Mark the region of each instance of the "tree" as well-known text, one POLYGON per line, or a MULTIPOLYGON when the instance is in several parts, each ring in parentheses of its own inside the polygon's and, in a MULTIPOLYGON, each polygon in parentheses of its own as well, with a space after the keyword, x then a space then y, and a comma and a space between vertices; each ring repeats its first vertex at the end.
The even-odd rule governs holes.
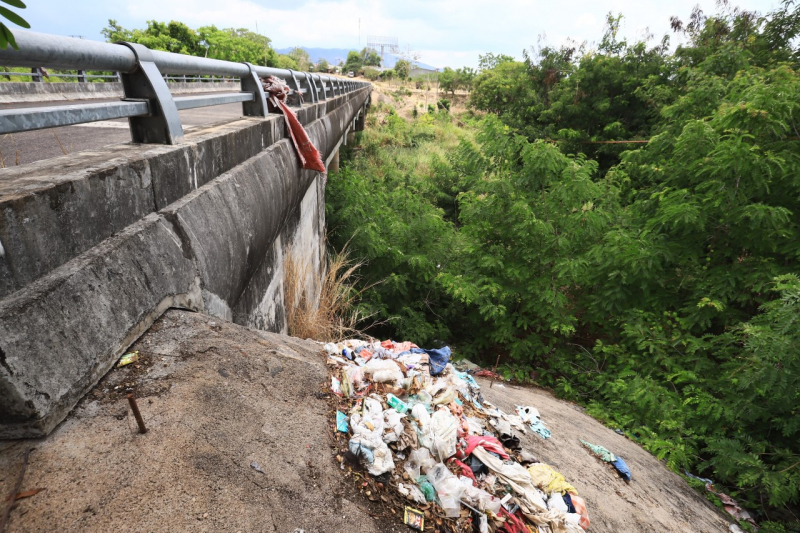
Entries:
POLYGON ((351 72, 357 73, 361 70, 362 66, 362 60, 361 56, 358 52, 354 51, 350 51, 345 62, 344 67, 344 72, 351 72))
MULTIPOLYGON (((5 49, 10 44, 15 50, 19 49, 13 34, 5 23, 0 23, 0 49, 5 49)), ((30 24, 18 14, 5 7, 0 7, 0 16, 15 24, 24 28, 30 28, 30 24)), ((20 9, 25 9, 26 5, 20 0, 2 0, 7 4, 20 9)))
POLYGON ((456 86, 461 89, 465 90, 469 92, 472 88, 474 80, 477 76, 477 72, 473 69, 469 67, 463 67, 456 70, 456 86))
POLYGON ((486 53, 488 54, 479 55, 479 70, 482 71, 494 69, 503 63, 516 61, 513 57, 502 54, 486 53))
POLYGON ((206 26, 193 30, 183 23, 172 21, 168 23, 149 20, 145 29, 128 30, 119 25, 115 20, 109 20, 108 25, 101 32, 108 42, 127 41, 142 44, 151 49, 239 62, 248 62, 258 65, 275 66, 275 53, 270 44, 270 39, 244 28, 237 29, 233 28, 220 29, 215 26, 206 26))
POLYGON ((439 75, 439 80, 440 86, 443 90, 447 92, 451 92, 451 94, 455 94, 455 91, 458 87, 458 81, 456 71, 449 67, 445 67, 439 75))
POLYGON ((296 60, 292 57, 284 54, 278 54, 275 59, 275 68, 299 70, 296 60))
POLYGON ((310 57, 307 51, 299 47, 295 47, 289 52, 288 56, 294 59, 297 65, 298 70, 304 71, 308 71, 311 64, 310 57))
POLYGON ((366 47, 362 49, 361 56, 361 64, 364 66, 372 66, 377 67, 381 66, 381 58, 379 54, 374 49, 366 47))
POLYGON ((395 63, 394 69, 399 79, 405 80, 409 76, 410 68, 410 64, 407 60, 401 59, 395 63))
POLYGON ((321 72, 327 72, 330 67, 329 63, 324 58, 320 58, 317 63, 317 70, 321 72))

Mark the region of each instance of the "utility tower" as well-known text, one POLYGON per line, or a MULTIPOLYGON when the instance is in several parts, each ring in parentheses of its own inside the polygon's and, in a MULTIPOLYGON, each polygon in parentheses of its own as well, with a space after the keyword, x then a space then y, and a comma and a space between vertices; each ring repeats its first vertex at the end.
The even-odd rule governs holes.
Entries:
POLYGON ((377 36, 368 36, 367 41, 367 47, 377 50, 380 48, 381 66, 384 66, 385 51, 395 54, 399 53, 398 41, 397 37, 377 36))

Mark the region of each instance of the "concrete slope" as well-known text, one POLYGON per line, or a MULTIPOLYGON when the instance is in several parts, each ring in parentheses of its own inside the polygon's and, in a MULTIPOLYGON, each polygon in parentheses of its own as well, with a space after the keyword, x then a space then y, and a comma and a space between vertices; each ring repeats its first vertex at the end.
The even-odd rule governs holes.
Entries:
POLYGON ((316 343, 249 329, 200 314, 170 309, 133 347, 143 356, 139 363, 111 371, 48 438, 5 442, 0 453, 0 495, 9 494, 19 474, 23 449, 34 446, 22 490, 43 486, 46 490, 19 503, 12 513, 6 532, 59 531, 159 531, 326 532, 349 531, 369 532, 401 530, 399 524, 381 524, 369 517, 371 503, 352 493, 352 484, 341 475, 329 437, 331 426, 325 399, 318 397, 328 375, 316 343), (149 432, 139 435, 124 396, 128 389, 134 392, 149 432), (250 465, 259 464, 263 474, 250 465))
POLYGON ((522 446, 540 460, 552 466, 564 475, 586 501, 591 523, 589 533, 691 532, 696 533, 728 532, 729 520, 678 476, 638 444, 616 433, 585 413, 579 406, 557 399, 544 390, 506 385, 489 387, 489 380, 478 378, 484 398, 508 413, 514 413, 516 405, 536 407, 540 412, 542 420, 552 432, 551 439, 544 440, 528 432, 521 440, 522 446), (631 470, 634 479, 627 485, 611 466, 594 457, 579 443, 580 439, 605 447, 615 454, 622 457, 631 470))
MULTIPOLYGON (((319 344, 282 335, 249 329, 198 313, 169 309, 131 348, 141 354, 138 363, 111 370, 47 438, 11 441, 0 444, 0 496, 9 494, 18 478, 23 450, 34 447, 21 490, 47 489, 18 503, 12 512, 7 532, 60 531, 136 531, 347 532, 408 531, 399 521, 403 509, 365 499, 340 469, 331 437, 334 417, 324 396, 330 385, 319 344), (125 397, 129 391, 135 394, 149 432, 139 435, 125 397)), ((728 531, 728 520, 695 491, 636 443, 614 433, 576 407, 540 390, 507 385, 490 387, 488 380, 479 379, 484 397, 510 414, 516 405, 533 405, 553 433, 548 441, 529 433, 521 438, 523 447, 564 474, 588 503, 592 533, 627 533, 675 531, 707 533, 728 531), (578 442, 580 438, 603 445, 624 458, 633 471, 633 481, 626 485, 609 466, 590 455, 578 442)))

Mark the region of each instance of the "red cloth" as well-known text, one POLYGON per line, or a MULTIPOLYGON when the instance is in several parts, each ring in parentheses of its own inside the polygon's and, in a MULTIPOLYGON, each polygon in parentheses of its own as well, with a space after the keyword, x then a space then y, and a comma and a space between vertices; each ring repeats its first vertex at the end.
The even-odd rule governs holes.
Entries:
POLYGON ((502 459, 509 459, 509 455, 505 452, 501 443, 497 438, 489 436, 476 436, 472 435, 465 438, 466 446, 463 450, 459 450, 456 455, 459 459, 463 459, 472 453, 475 447, 482 446, 487 451, 497 453, 502 459))
POLYGON ((503 377, 496 373, 486 369, 482 369, 475 372, 474 373, 475 376, 483 377, 487 377, 496 379, 503 382, 503 377))
POLYGON ((305 130, 291 109, 284 103, 291 89, 279 79, 273 76, 262 79, 263 88, 267 95, 268 102, 275 108, 280 110, 285 116, 288 130, 303 168, 325 173, 326 169, 319 152, 309 138, 305 130))
POLYGON ((455 458, 452 458, 447 461, 457 465, 461 470, 461 475, 468 477, 473 481, 473 485, 477 487, 477 481, 472 470, 469 466, 455 458))
POLYGON ((506 519, 506 521, 499 531, 504 531, 508 533, 530 533, 530 531, 525 524, 524 520, 518 515, 521 514, 519 510, 515 514, 511 514, 502 507, 499 512, 499 516, 506 519))

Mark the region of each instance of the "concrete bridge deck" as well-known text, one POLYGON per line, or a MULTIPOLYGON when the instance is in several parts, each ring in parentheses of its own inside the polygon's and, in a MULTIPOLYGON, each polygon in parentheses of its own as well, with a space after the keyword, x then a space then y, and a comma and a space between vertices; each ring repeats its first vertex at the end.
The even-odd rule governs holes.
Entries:
MULTIPOLYGON (((94 150, 111 145, 130 142, 130 133, 127 119, 111 120, 50 129, 8 134, 0 136, 0 168, 4 168, 22 165, 88 150, 94 150)), ((187 132, 191 132, 199 126, 242 117, 242 104, 226 104, 222 105, 178 111, 187 132)), ((0 109, 13 109, 63 104, 63 101, 46 101, 33 103, 0 104, 0 109)), ((99 99, 70 101, 70 104, 105 102, 118 100, 118 98, 105 98, 99 99)))

